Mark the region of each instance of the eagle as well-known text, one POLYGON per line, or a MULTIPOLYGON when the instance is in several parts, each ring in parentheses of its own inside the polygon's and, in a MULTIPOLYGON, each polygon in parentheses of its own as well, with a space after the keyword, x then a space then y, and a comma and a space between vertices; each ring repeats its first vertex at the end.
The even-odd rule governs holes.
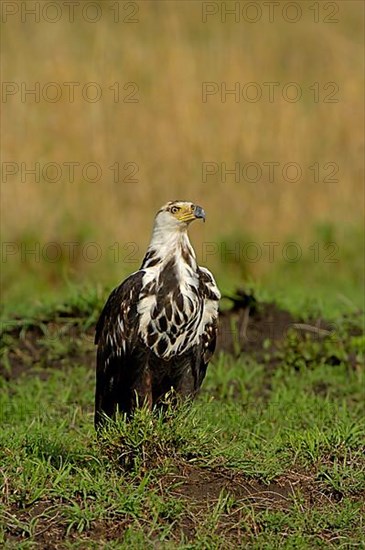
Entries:
POLYGON ((96 326, 95 344, 97 345, 95 408, 95 428, 100 428, 108 417, 115 418, 117 410, 128 418, 132 415, 135 408, 144 404, 151 408, 161 405, 166 394, 172 390, 177 395, 192 399, 199 390, 206 373, 207 366, 215 350, 217 331, 218 308, 220 293, 213 276, 206 268, 198 266, 195 253, 188 238, 188 227, 193 220, 206 218, 203 208, 189 201, 169 201, 158 211, 155 217, 151 240, 139 270, 133 273, 112 291, 102 311, 96 326))

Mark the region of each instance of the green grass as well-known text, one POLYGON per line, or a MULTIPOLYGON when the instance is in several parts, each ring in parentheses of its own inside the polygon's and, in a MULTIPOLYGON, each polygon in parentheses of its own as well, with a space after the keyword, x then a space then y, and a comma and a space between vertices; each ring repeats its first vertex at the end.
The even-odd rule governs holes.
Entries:
MULTIPOLYGON (((7 548, 54 548, 58 545, 67 548, 174 548, 191 549, 220 548, 358 548, 364 545, 365 450, 363 344, 357 320, 344 322, 337 334, 321 338, 300 338, 291 332, 274 348, 264 344, 262 360, 244 354, 238 359, 223 354, 217 355, 209 369, 201 394, 192 406, 182 405, 163 416, 141 409, 129 424, 122 418, 110 423, 98 440, 93 431, 92 410, 94 386, 92 331, 84 332, 93 320, 95 305, 91 299, 77 318, 58 316, 56 338, 43 316, 37 339, 27 339, 28 321, 23 322, 19 341, 7 325, 1 352, 9 380, 1 382, 1 454, 2 492, 0 541, 7 548), (13 369, 21 364, 21 374, 13 369)), ((53 316, 75 313, 74 305, 57 309, 53 316)))
POLYGON ((79 171, 72 183, 65 170, 59 183, 14 176, 1 187, 3 251, 1 289, 5 299, 2 305, 0 475, 0 544, 7 548, 153 549, 306 548, 365 548, 364 340, 361 317, 364 303, 362 168, 361 142, 363 137, 363 87, 357 69, 363 62, 362 35, 363 3, 348 0, 340 3, 338 24, 324 23, 332 8, 319 3, 320 22, 314 25, 312 2, 300 2, 303 18, 293 25, 278 15, 273 25, 266 16, 258 24, 236 23, 231 15, 223 25, 219 15, 202 24, 200 2, 138 2, 138 24, 112 23, 113 10, 104 10, 101 21, 91 25, 80 19, 80 9, 71 27, 65 16, 56 25, 12 15, 4 27, 6 47, 5 81, 31 85, 35 82, 98 82, 103 88, 103 100, 91 104, 77 97, 75 102, 22 101, 19 95, 8 98, 3 126, 8 130, 4 160, 32 166, 37 163, 97 162, 103 171, 102 181, 88 182, 79 171), (235 357, 216 353, 197 401, 162 418, 141 409, 129 425, 120 419, 97 440, 93 428, 94 361, 93 327, 110 290, 139 265, 147 245, 154 213, 165 201, 184 196, 205 207, 208 224, 190 229, 199 263, 210 268, 224 294, 232 295, 238 288, 252 289, 259 302, 274 302, 301 321, 313 325, 319 317, 331 322, 331 335, 289 331, 279 342, 265 338, 261 349, 235 357), (228 88, 235 82, 299 82, 304 99, 294 104, 283 100, 251 102, 220 101, 219 94, 203 104, 201 94, 203 81, 225 82, 228 88), (303 178, 294 184, 278 175, 272 184, 265 176, 257 183, 218 176, 203 182, 202 163, 209 160, 229 167, 238 163, 296 162, 303 168, 303 178), (109 85, 134 81, 139 87, 138 104, 113 103, 109 85), (318 81, 322 96, 327 82, 339 85, 339 104, 315 103, 307 91, 318 81), (256 242, 263 255, 256 262, 221 251, 256 242), (303 254, 293 263, 281 256, 287 242, 296 242, 303 254), (138 184, 124 182, 124 163, 138 164, 138 184), (339 164, 338 182, 324 182, 327 162, 339 164), (98 262, 84 256, 87 243, 96 243, 102 252, 98 262), (117 159, 122 169, 119 183, 114 182, 110 167, 117 159), (62 256, 54 261, 46 245, 57 244, 62 256), (273 261, 268 256, 267 242, 278 243, 273 261), (318 182, 309 168, 316 162, 321 168, 318 182), (67 251, 70 243, 76 243, 75 254, 67 251))

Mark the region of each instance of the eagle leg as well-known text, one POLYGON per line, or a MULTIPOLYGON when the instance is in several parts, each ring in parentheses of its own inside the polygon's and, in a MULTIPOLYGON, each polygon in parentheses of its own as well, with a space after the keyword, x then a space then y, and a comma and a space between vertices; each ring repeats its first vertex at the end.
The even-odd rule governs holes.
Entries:
POLYGON ((97 430, 104 426, 107 418, 115 419, 116 409, 116 403, 115 399, 111 396, 102 394, 97 392, 95 403, 95 410, 94 425, 97 430))
POLYGON ((148 409, 152 410, 153 405, 152 388, 152 380, 151 373, 149 369, 145 369, 140 376, 133 386, 132 391, 131 407, 131 411, 138 407, 143 407, 141 406, 147 405, 148 409))

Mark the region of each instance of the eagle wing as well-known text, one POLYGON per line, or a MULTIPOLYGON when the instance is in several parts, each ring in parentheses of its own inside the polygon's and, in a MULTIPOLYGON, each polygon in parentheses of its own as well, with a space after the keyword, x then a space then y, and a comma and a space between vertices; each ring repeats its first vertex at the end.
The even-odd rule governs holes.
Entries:
POLYGON ((132 353, 138 341, 138 322, 137 303, 139 294, 141 290, 144 271, 140 270, 132 274, 116 288, 111 293, 103 309, 96 326, 95 342, 98 346, 97 353, 95 408, 95 427, 102 423, 104 414, 113 418, 118 404, 123 404, 123 398, 128 399, 127 391, 130 386, 133 370, 127 367, 132 353), (126 396, 123 395, 123 388, 125 388, 126 396))
POLYGON ((213 276, 207 268, 199 267, 200 292, 203 297, 204 301, 203 313, 201 323, 201 339, 200 343, 201 347, 200 380, 200 384, 201 384, 206 372, 207 366, 215 350, 217 337, 218 325, 218 305, 221 295, 213 276))

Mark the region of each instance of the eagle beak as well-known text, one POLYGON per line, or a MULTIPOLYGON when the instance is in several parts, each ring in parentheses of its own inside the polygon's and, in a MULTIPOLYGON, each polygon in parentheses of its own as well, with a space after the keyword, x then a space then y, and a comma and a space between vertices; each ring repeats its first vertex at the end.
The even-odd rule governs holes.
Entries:
POLYGON ((205 222, 206 217, 205 212, 202 207, 198 206, 196 206, 194 212, 195 218, 201 218, 205 222))

